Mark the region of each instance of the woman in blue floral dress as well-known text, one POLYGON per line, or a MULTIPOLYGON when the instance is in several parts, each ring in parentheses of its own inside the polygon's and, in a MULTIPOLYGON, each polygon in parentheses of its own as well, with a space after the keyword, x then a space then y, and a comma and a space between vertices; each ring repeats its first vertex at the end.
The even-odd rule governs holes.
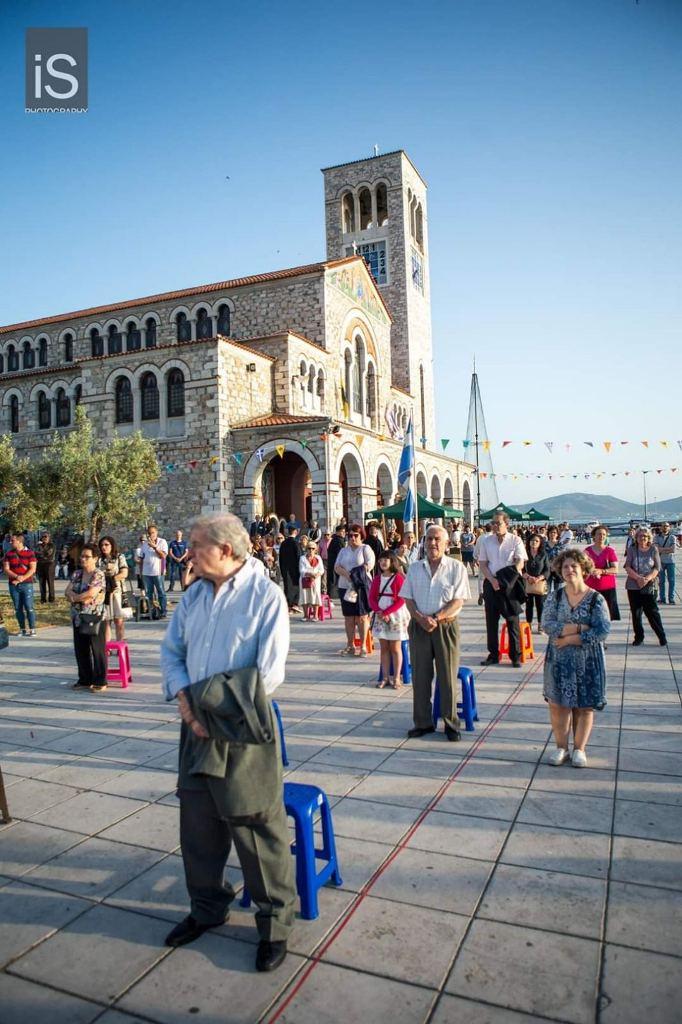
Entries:
POLYGON ((569 737, 573 731, 573 751, 571 762, 574 767, 585 767, 587 763, 585 748, 593 726, 594 710, 601 710, 606 703, 606 678, 604 642, 610 630, 610 615, 604 598, 586 585, 585 580, 594 569, 592 561, 578 548, 566 548, 555 558, 552 568, 565 584, 546 598, 542 618, 542 629, 550 637, 545 661, 543 695, 549 706, 551 724, 557 749, 549 756, 549 764, 559 766, 569 758, 569 737))

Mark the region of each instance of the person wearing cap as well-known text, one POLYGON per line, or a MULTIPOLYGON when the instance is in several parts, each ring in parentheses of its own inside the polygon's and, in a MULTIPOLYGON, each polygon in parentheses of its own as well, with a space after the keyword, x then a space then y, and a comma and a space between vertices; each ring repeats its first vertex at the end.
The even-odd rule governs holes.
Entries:
POLYGON ((671 531, 669 523, 665 522, 660 526, 660 530, 654 538, 654 544, 658 550, 661 566, 658 578, 659 596, 659 604, 666 605, 666 580, 667 582, 668 605, 674 605, 676 575, 675 558, 676 541, 671 531))
POLYGON ((36 573, 40 589, 40 603, 55 603, 55 590, 54 586, 56 561, 56 549, 49 532, 44 531, 36 548, 37 569, 36 573))

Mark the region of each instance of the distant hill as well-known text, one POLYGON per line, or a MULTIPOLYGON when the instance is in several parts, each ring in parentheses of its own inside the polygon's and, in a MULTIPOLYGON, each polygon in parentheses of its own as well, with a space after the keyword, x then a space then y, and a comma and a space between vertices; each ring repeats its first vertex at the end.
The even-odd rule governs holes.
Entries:
MULTIPOLYGON (((593 519, 606 521, 642 517, 642 503, 633 503, 607 495, 572 492, 550 497, 526 504, 515 505, 520 511, 526 511, 533 506, 544 512, 553 519, 564 519, 578 521, 585 521, 593 519)), ((682 518, 682 496, 648 505, 647 512, 650 517, 659 519, 664 517, 676 520, 682 518)))

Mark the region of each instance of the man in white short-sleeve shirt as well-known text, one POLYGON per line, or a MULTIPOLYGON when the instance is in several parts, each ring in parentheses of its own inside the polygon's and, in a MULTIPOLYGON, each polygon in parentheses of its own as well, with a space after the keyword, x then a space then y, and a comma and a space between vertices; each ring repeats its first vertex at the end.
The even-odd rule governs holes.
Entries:
POLYGON ((447 739, 454 742, 460 739, 460 724, 457 712, 457 687, 459 664, 459 617, 464 601, 471 597, 466 571, 462 563, 446 555, 449 538, 446 530, 438 526, 429 526, 425 538, 426 557, 410 565, 400 595, 405 601, 411 617, 408 629, 412 670, 414 727, 408 731, 408 737, 419 737, 435 731, 431 706, 431 685, 435 670, 438 680, 442 715, 447 739))
POLYGON ((156 591, 161 618, 166 618, 166 597, 164 584, 165 564, 168 553, 168 545, 166 541, 159 537, 157 526, 149 525, 147 536, 140 548, 142 575, 147 598, 151 609, 153 602, 153 596, 156 591))
POLYGON ((492 533, 480 538, 479 559, 480 571, 483 578, 483 597, 485 606, 488 656, 481 664, 488 665, 499 664, 498 624, 501 616, 507 624, 509 639, 509 654, 514 667, 520 667, 520 635, 519 614, 509 614, 509 602, 505 601, 504 584, 499 581, 498 574, 504 570, 515 569, 519 575, 527 558, 527 554, 521 538, 511 533, 508 529, 509 518, 505 513, 495 513, 492 522, 492 533))

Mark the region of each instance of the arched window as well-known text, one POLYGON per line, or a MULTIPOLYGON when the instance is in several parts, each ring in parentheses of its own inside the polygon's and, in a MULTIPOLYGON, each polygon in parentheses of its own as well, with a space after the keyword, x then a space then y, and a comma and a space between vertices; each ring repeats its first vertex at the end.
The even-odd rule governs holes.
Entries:
POLYGON ((425 394, 424 371, 423 365, 420 365, 419 371, 420 381, 420 400, 421 422, 421 435, 420 442, 425 449, 426 446, 426 423, 425 400, 425 394))
POLYGON ((24 369, 32 369, 35 365, 35 353, 29 341, 25 341, 23 347, 22 365, 24 369))
POLYGON ((51 406, 50 401, 47 395, 44 391, 40 391, 38 395, 38 423, 39 429, 49 429, 51 426, 51 406))
POLYGON ((388 223, 388 211, 387 188, 384 183, 379 183, 376 190, 377 224, 380 228, 388 223))
POLYGON ((81 404, 82 396, 82 385, 78 384, 74 391, 74 401, 76 406, 79 406, 81 404))
POLYGON ((2 353, 0 353, 0 374, 4 373, 4 357, 2 353))
POLYGON ((19 401, 17 395, 12 395, 10 399, 10 431, 13 433, 19 433, 19 401))
POLYGON ((74 355, 74 339, 72 334, 69 333, 64 336, 63 345, 64 343, 64 362, 72 362, 74 355))
POLYGON ((133 398, 131 384, 128 377, 122 376, 117 379, 115 386, 115 420, 116 424, 132 423, 134 418, 133 409, 133 398))
POLYGON ((221 304, 218 309, 217 331, 218 335, 229 336, 231 327, 231 312, 229 306, 226 304, 221 304))
POLYGON ((38 365, 42 367, 47 366, 48 358, 47 338, 41 338, 39 342, 39 346, 38 365))
POLYGON ((101 357, 104 353, 104 344, 103 339, 97 328, 92 328, 90 332, 91 348, 91 355, 94 357, 101 357))
POLYGON ((324 407, 324 375, 322 369, 319 369, 317 377, 317 385, 316 387, 319 404, 321 411, 324 407))
POLYGON ((148 318, 145 327, 145 348, 152 348, 156 347, 157 341, 157 325, 154 318, 148 318))
POLYGON ((108 330, 108 345, 107 350, 109 355, 116 354, 122 353, 123 341, 121 332, 117 330, 116 326, 112 324, 108 330))
POLYGON ((415 213, 415 239, 419 248, 423 250, 423 216, 422 207, 421 203, 417 205, 415 213))
POLYGON ((368 188, 363 188, 359 194, 360 220, 360 230, 368 229, 373 227, 372 218, 372 201, 371 194, 368 188))
POLYGON ((376 413, 377 409, 376 392, 376 375, 374 365, 370 364, 367 371, 366 390, 366 414, 373 427, 375 426, 376 413))
POLYGON ((307 388, 308 392, 312 397, 315 393, 315 381, 316 375, 314 366, 311 364, 308 375, 307 388))
POLYGON ((8 372, 17 371, 19 368, 19 356, 14 345, 9 345, 7 352, 7 366, 8 372))
POLYGON ((350 415, 351 387, 352 387, 352 355, 350 350, 346 349, 344 355, 344 379, 345 383, 344 392, 342 396, 343 400, 343 413, 345 418, 348 419, 350 415))
POLYGON ((364 368, 364 347, 361 339, 356 336, 355 343, 355 357, 353 367, 353 372, 352 407, 354 412, 358 413, 362 413, 362 379, 364 368))
POLYGON ((196 335, 197 339, 205 339, 213 337, 213 323, 212 319, 205 308, 201 308, 197 313, 196 330, 196 335))
POLYGON ((185 386, 184 375, 180 369, 174 368, 169 373, 167 379, 167 413, 168 417, 181 417, 185 415, 185 386))
POLYGON ((342 201, 342 217, 343 233, 355 232, 355 207, 353 194, 349 192, 344 194, 342 201))
POLYGON ((191 325, 185 313, 179 312, 176 318, 177 342, 183 342, 190 341, 192 336, 191 325))
POLYGON ((130 321, 127 326, 126 337, 126 351, 136 351, 141 349, 141 332, 134 321, 130 321))
POLYGON ((155 374, 151 372, 147 372, 143 376, 140 383, 141 397, 141 420, 155 420, 159 419, 159 394, 157 380, 155 374))
POLYGON ((66 427, 70 425, 71 421, 71 405, 69 397, 64 388, 58 388, 56 395, 56 423, 57 427, 66 427))

